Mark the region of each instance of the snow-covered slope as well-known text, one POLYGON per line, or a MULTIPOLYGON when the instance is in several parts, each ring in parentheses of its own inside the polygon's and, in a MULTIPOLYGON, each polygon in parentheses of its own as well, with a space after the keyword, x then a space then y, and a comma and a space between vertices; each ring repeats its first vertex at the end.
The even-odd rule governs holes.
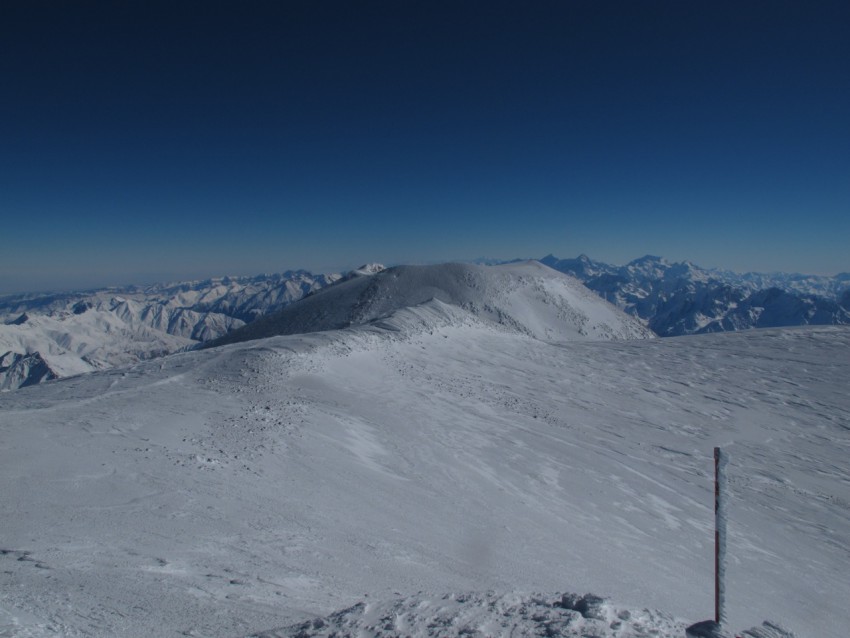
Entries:
POLYGON ((620 267, 594 261, 583 254, 575 259, 560 259, 549 254, 540 261, 555 269, 573 275, 602 297, 632 315, 641 318, 659 336, 671 336, 762 327, 802 325, 850 325, 850 304, 847 300, 850 289, 850 274, 844 273, 831 277, 776 273, 770 274, 748 273, 743 274, 699 267, 690 262, 671 263, 659 257, 648 255, 620 267))
POLYGON ((12 389, 50 379, 127 364, 168 354, 220 336, 262 315, 280 308, 338 279, 338 275, 313 275, 304 271, 291 271, 283 274, 240 278, 222 278, 145 287, 131 287, 48 295, 19 295, 0 298, 0 354, 6 353, 16 361, 10 366, 0 366, 0 389, 12 389))
POLYGON ((654 336, 639 323, 591 293, 575 279, 553 270, 535 261, 489 267, 456 263, 427 266, 399 266, 352 278, 321 290, 300 301, 209 344, 216 345, 285 334, 294 334, 336 329, 383 320, 401 310, 436 301, 461 309, 480 319, 486 320, 510 330, 545 340, 560 341, 579 339, 646 338, 654 336))
MULTIPOLYGON (((841 327, 764 330, 653 340, 547 342, 512 331, 448 303, 434 301, 392 314, 387 320, 338 331, 276 337, 183 354, 27 388, 0 397, 0 635, 221 636, 272 635, 309 620, 315 634, 321 622, 358 628, 396 610, 418 628, 456 616, 440 635, 509 635, 491 625, 490 603, 520 617, 527 592, 589 592, 605 596, 608 610, 640 612, 640 634, 626 618, 619 636, 682 637, 681 626, 713 615, 712 446, 723 445, 730 457, 728 612, 731 630, 773 619, 802 637, 843 638, 850 620, 850 467, 850 329, 841 327), (468 607, 455 607, 462 592, 471 592, 468 607)), ((550 606, 535 612, 607 637, 615 632, 550 606)))

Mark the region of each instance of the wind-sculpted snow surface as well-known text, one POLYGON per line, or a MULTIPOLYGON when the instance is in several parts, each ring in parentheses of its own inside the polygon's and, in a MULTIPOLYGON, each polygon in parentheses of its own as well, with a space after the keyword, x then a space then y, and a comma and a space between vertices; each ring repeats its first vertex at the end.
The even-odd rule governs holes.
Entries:
MULTIPOLYGON (((450 617, 479 619, 492 602, 517 616, 503 622, 527 628, 528 599, 510 592, 593 591, 605 597, 607 608, 636 614, 621 627, 636 629, 637 609, 663 609, 644 629, 680 638, 679 625, 713 615, 712 448, 720 444, 730 456, 727 609, 731 629, 751 627, 769 619, 802 637, 843 638, 850 623, 850 467, 850 395, 850 328, 782 329, 656 340, 545 342, 515 332, 435 299, 358 328, 273 338, 177 355, 6 393, 0 404, 0 635, 245 636, 310 623, 364 603, 362 620, 353 611, 339 616, 353 627, 416 599, 436 607, 408 613, 411 623, 450 617), (449 592, 474 592, 467 610, 442 597, 449 592)), ((587 623, 588 635, 609 635, 614 618, 606 611, 607 629, 549 606, 528 622, 587 623)))
POLYGON ((465 264, 445 264, 430 266, 400 266, 357 277, 326 288, 277 313, 263 318, 210 344, 212 346, 278 335, 324 331, 365 324, 390 317, 395 312, 435 300, 464 310, 474 316, 500 326, 504 329, 549 341, 566 341, 578 339, 612 339, 651 338, 653 333, 608 303, 602 301, 574 279, 534 261, 490 267, 465 264))

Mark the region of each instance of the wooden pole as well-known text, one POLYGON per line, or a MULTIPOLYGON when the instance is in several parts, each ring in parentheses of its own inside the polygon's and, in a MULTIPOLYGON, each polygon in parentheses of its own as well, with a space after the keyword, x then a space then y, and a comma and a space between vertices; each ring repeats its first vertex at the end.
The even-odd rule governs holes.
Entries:
POLYGON ((726 480, 725 467, 728 460, 727 455, 718 447, 714 447, 715 473, 715 615, 714 620, 707 620, 696 623, 686 628, 686 638, 725 638, 727 634, 722 630, 725 619, 725 569, 727 513, 725 487, 726 480))
POLYGON ((720 541, 719 526, 719 510, 720 498, 719 475, 719 469, 720 449, 716 446, 714 449, 715 473, 715 622, 720 624, 720 594, 721 590, 720 581, 720 558, 719 545, 720 541))
POLYGON ((728 459, 718 446, 714 449, 715 471, 715 621, 719 626, 725 621, 725 565, 726 543, 726 526, 727 522, 725 496, 725 466, 728 459))

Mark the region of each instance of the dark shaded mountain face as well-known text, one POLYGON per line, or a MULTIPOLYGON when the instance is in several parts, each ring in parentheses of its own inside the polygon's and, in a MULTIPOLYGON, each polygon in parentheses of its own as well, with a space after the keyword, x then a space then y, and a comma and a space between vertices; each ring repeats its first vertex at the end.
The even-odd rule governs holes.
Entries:
POLYGON ((628 313, 641 319, 657 334, 662 337, 752 328, 806 325, 833 325, 850 324, 850 276, 846 273, 830 277, 780 273, 762 274, 703 269, 689 262, 671 263, 659 257, 648 255, 620 267, 591 260, 585 254, 573 259, 560 259, 548 254, 540 261, 554 269, 574 276, 599 295, 628 313))
POLYGON ((41 356, 38 352, 31 354, 20 354, 9 351, 0 357, 0 390, 6 390, 35 385, 53 379, 60 377, 41 356))

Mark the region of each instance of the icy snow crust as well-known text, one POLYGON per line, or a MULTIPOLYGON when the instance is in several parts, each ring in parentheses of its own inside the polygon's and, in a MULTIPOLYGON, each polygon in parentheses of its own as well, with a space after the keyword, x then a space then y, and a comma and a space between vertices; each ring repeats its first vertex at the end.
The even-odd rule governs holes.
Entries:
POLYGON ((682 636, 681 626, 713 615, 713 447, 720 444, 730 456, 727 612, 731 628, 746 628, 770 618, 803 637, 845 637, 850 596, 850 396, 850 330, 842 327, 781 329, 656 340, 548 342, 522 334, 443 301, 432 300, 356 328, 246 342, 29 387, 0 397, 0 636, 239 636, 275 633, 340 612, 341 621, 358 628, 397 610, 416 636, 438 616, 459 630, 431 635, 509 635, 487 609, 527 609, 533 615, 498 618, 528 630, 534 620, 534 591, 551 603, 561 591, 592 591, 604 597, 604 626, 550 605, 545 613, 572 618, 573 629, 600 636, 682 636))
POLYGON ((505 329, 548 341, 569 341, 577 339, 610 339, 651 338, 654 334, 636 320, 626 315, 591 292, 571 276, 560 273, 535 261, 490 267, 467 264, 444 264, 429 266, 400 266, 344 281, 318 291, 277 313, 260 319, 213 342, 212 346, 278 335, 330 330, 365 324, 389 317, 397 311, 434 300, 463 309, 475 316, 498 325, 505 329))

